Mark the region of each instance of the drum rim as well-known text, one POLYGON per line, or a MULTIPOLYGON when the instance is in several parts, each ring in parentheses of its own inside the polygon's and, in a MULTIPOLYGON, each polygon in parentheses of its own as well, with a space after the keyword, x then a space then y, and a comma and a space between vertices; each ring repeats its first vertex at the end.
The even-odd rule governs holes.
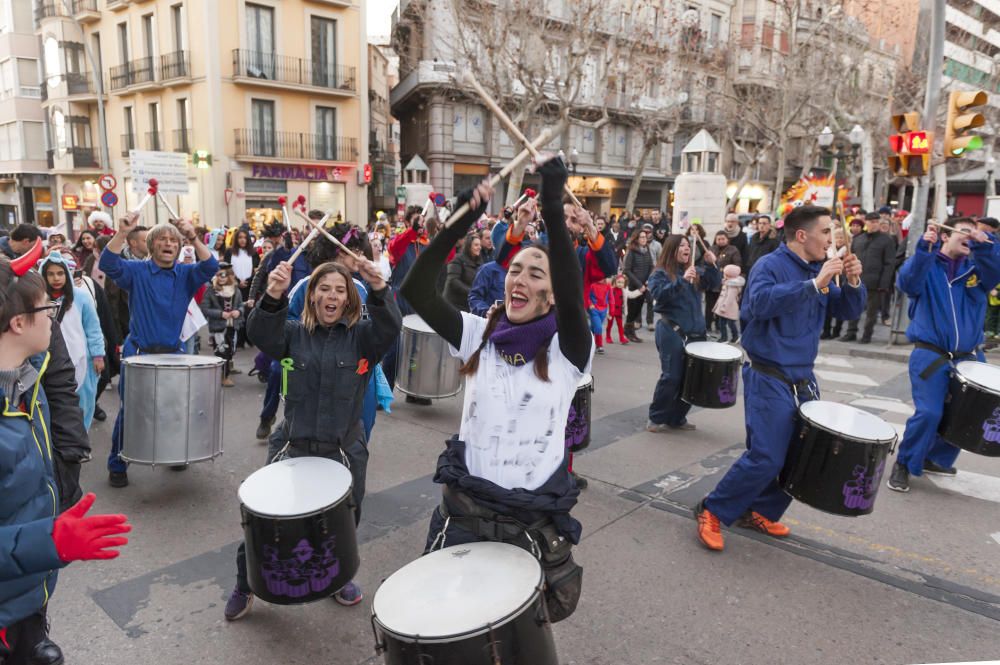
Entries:
MULTIPOLYGON (((444 636, 425 637, 400 633, 386 626, 379 618, 374 609, 374 597, 372 609, 372 619, 384 633, 402 642, 421 644, 445 644, 459 642, 485 634, 502 627, 522 616, 526 608, 532 607, 542 595, 543 574, 541 574, 538 585, 527 601, 498 621, 489 623, 484 626, 461 633, 457 633, 444 636)), ((545 602, 543 597, 540 602, 545 602)))
POLYGON ((141 354, 122 358, 121 362, 123 366, 142 367, 153 367, 167 369, 214 368, 221 366, 225 361, 221 358, 213 356, 196 356, 189 354, 177 353, 179 354, 141 354), (198 364, 158 364, 155 362, 149 362, 149 359, 161 357, 174 357, 176 356, 186 356, 200 359, 198 364))
POLYGON ((703 341, 692 342, 684 346, 685 355, 690 357, 712 362, 724 363, 741 362, 745 361, 745 353, 737 348, 725 343, 707 340, 703 341), (719 345, 731 349, 739 355, 731 358, 714 358, 708 357, 692 352, 688 351, 689 347, 697 344, 704 344, 719 345))
MULTIPOLYGON (((341 503, 352 494, 353 488, 353 477, 351 477, 347 488, 344 493, 332 502, 323 507, 307 513, 287 514, 275 515, 277 514, 264 513, 248 507, 240 496, 240 491, 248 479, 258 472, 277 462, 272 462, 256 469, 242 481, 237 489, 237 496, 241 506, 256 516, 264 518, 285 519, 297 519, 304 518, 320 514, 341 503)), ((303 459, 307 457, 315 457, 337 463, 344 467, 350 473, 346 466, 337 461, 329 458, 314 456, 304 456, 297 458, 286 458, 289 459, 303 459)))
POLYGON ((977 361, 963 361, 956 364, 953 374, 954 378, 959 381, 974 386, 991 395, 1000 396, 1000 390, 988 386, 984 386, 967 375, 961 374, 958 370, 959 366, 966 363, 977 365, 982 365, 993 366, 988 363, 984 363, 977 361))
MULTIPOLYGON (((899 434, 893 428, 893 436, 888 439, 862 439, 830 428, 813 420, 803 413, 801 408, 805 403, 797 409, 797 415, 809 424, 823 431, 837 436, 846 441, 864 444, 882 444, 891 445, 899 440, 899 434)), ((886 424, 891 428, 893 427, 887 423, 886 424)), ((822 401, 820 400, 810 400, 813 401, 822 401)))
POLYGON ((265 514, 248 507, 244 502, 240 501, 241 508, 254 517, 261 519, 285 521, 305 519, 319 516, 326 513, 335 508, 339 507, 351 494, 353 487, 353 482, 352 487, 346 494, 327 506, 308 513, 304 513, 292 515, 275 515, 265 514))

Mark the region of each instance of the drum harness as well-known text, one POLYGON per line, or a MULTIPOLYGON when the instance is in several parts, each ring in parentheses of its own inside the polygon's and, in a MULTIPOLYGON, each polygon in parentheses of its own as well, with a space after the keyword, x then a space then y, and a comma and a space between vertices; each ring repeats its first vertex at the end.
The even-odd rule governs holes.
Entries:
POLYGON ((687 335, 683 332, 679 324, 675 323, 665 315, 661 314, 660 319, 680 337, 685 345, 692 342, 706 341, 707 339, 706 335, 702 334, 696 335, 695 334, 687 335))
POLYGON ((952 352, 946 351, 934 345, 927 343, 919 341, 914 342, 914 347, 919 349, 926 350, 936 353, 939 357, 930 363, 920 374, 920 378, 926 380, 945 364, 950 364, 953 368, 955 361, 969 359, 976 360, 975 352, 978 348, 965 352, 956 351, 952 352))
POLYGON ((796 382, 791 381, 778 367, 752 359, 750 359, 750 365, 752 369, 770 377, 780 380, 791 388, 797 406, 801 406, 800 391, 809 395, 814 400, 819 399, 818 391, 813 381, 806 379, 796 382))

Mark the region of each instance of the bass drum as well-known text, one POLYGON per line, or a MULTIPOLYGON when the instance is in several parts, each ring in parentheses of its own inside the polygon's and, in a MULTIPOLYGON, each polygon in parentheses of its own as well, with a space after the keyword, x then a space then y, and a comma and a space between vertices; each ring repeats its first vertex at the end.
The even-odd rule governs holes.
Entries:
POLYGON ((557 665, 558 661, 543 594, 544 577, 540 563, 527 551, 508 543, 477 542, 438 550, 409 563, 385 580, 375 594, 372 613, 377 653, 383 653, 385 665, 557 665))
POLYGON ((356 534, 350 470, 338 462, 321 457, 297 457, 272 463, 254 472, 241 485, 238 491, 244 530, 248 582, 255 595, 268 602, 283 605, 307 603, 332 596, 354 577, 360 565, 356 534))
POLYGON ((973 361, 959 362, 953 371, 942 419, 938 431, 945 441, 972 453, 993 457, 1000 457, 1000 367, 973 361))
POLYGON ((804 403, 798 409, 798 423, 789 446, 784 467, 779 477, 779 483, 786 493, 816 509, 837 515, 856 516, 872 513, 887 459, 898 437, 893 427, 875 415, 848 405, 818 400, 804 403))
POLYGON ((570 407, 566 427, 566 447, 573 453, 581 451, 589 446, 591 438, 591 415, 592 395, 595 389, 595 384, 592 375, 586 373, 580 381, 570 407))
POLYGON ((396 387, 405 394, 414 397, 436 399, 452 397, 461 390, 460 361, 451 355, 448 343, 417 315, 413 314, 403 317, 401 338, 397 364, 396 387))
POLYGON ((685 369, 681 397, 687 403, 698 407, 715 409, 728 408, 736 404, 740 369, 743 363, 743 355, 741 350, 728 344, 715 342, 693 342, 685 345, 685 369))
POLYGON ((223 401, 221 384, 224 360, 216 357, 181 354, 151 354, 131 356, 122 360, 124 388, 124 411, 122 459, 132 463, 152 465, 181 465, 214 459, 223 453, 223 401))

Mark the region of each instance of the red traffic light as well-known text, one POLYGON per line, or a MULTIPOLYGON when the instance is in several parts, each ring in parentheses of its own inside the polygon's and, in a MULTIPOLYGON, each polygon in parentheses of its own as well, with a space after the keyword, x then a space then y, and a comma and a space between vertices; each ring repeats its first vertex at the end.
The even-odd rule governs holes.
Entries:
POLYGON ((890 135, 889 138, 890 150, 894 153, 898 153, 902 151, 904 143, 902 135, 890 135))
POLYGON ((366 163, 363 167, 363 177, 364 183, 371 183, 373 176, 373 169, 371 163, 366 163))
POLYGON ((908 133, 904 135, 906 150, 911 154, 916 155, 929 154, 931 147, 930 132, 922 131, 908 133))

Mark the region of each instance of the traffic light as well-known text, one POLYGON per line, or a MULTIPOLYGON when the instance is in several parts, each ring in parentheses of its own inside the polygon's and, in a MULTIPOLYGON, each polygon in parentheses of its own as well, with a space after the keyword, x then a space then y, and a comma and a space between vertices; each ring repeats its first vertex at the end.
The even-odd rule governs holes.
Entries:
POLYGON ((983 140, 981 136, 968 134, 969 130, 985 125, 984 115, 972 109, 988 104, 988 96, 986 92, 981 90, 972 91, 954 91, 950 93, 949 98, 948 111, 944 141, 944 158, 957 158, 962 156, 967 152, 982 148, 983 140))
POLYGON ((927 174, 930 164, 930 155, 933 144, 933 133, 920 129, 920 114, 916 112, 909 112, 892 116, 892 124, 895 131, 900 133, 889 136, 890 148, 893 154, 888 158, 890 171, 895 175, 904 176, 919 176, 927 174))

